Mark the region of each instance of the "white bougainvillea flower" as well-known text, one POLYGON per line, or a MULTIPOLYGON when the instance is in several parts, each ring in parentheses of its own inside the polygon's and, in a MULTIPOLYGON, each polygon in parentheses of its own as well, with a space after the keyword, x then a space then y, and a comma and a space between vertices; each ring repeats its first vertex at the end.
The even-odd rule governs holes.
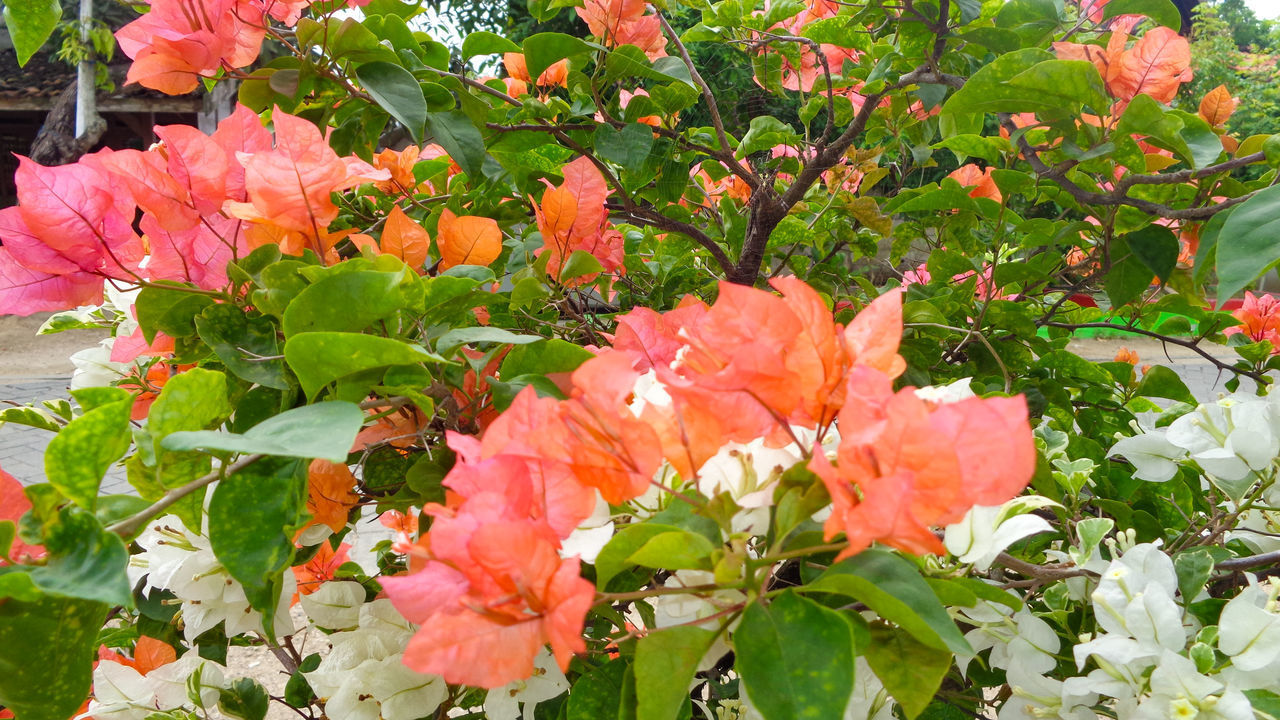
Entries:
POLYGON ((416 629, 399 614, 387 599, 380 599, 359 606, 359 618, 355 629, 329 635, 331 650, 314 671, 305 674, 308 682, 324 704, 325 714, 331 720, 409 720, 431 715, 448 696, 448 687, 439 676, 417 673, 403 665, 402 653, 416 629))
POLYGON ((1187 455, 1186 451, 1170 442, 1163 432, 1149 432, 1121 439, 1109 450, 1108 457, 1122 456, 1134 466, 1134 477, 1151 482, 1165 482, 1172 478, 1178 471, 1177 461, 1184 459, 1187 455))
POLYGON ((1001 618, 999 622, 985 625, 967 633, 966 637, 976 653, 990 648, 990 664, 994 667, 1006 669, 1016 666, 1032 673, 1042 674, 1050 672, 1057 664, 1056 655, 1060 646, 1060 640, 1056 632, 1043 620, 1025 608, 1010 616, 1001 618))
POLYGON ((1026 514, 1037 507, 1059 504, 1045 498, 1032 496, 1018 498, 1000 506, 975 506, 957 523, 946 526, 944 536, 944 547, 962 563, 972 564, 978 571, 986 571, 999 554, 1018 540, 1040 532, 1052 532, 1053 528, 1046 520, 1036 515, 1026 514))
POLYGON ((533 720, 537 704, 554 698, 569 690, 570 686, 564 674, 558 666, 553 655, 544 647, 534 659, 534 672, 529 678, 490 690, 486 696, 484 707, 487 720, 533 720))
POLYGON ((300 596, 300 604, 311 622, 323 629, 336 631, 353 629, 359 624, 360 608, 364 605, 367 593, 364 587, 355 581, 330 581, 324 583, 314 592, 300 596))
POLYGON ((1248 720, 1255 718, 1251 703, 1241 691, 1226 688, 1221 682, 1197 672, 1194 662, 1172 651, 1164 651, 1150 679, 1150 695, 1140 702, 1134 720, 1248 720))
POLYGON ((1232 665, 1242 671, 1247 672, 1269 668, 1280 675, 1280 615, 1276 611, 1276 597, 1280 587, 1273 577, 1267 585, 1252 584, 1245 588, 1223 608, 1218 624, 1218 649, 1232 657, 1232 665))
POLYGON ((939 404, 951 403, 974 397, 975 394, 970 387, 972 377, 965 377, 943 386, 927 386, 915 389, 916 396, 922 399, 939 404))
POLYGON ((594 564, 600 552, 614 535, 615 526, 611 518, 611 510, 608 504, 597 492, 597 500, 592 515, 582 522, 561 544, 560 556, 565 558, 577 556, 585 563, 594 564))
POLYGON ((699 491, 711 499, 722 493, 728 493, 741 508, 760 508, 772 505, 774 488, 782 474, 789 468, 803 460, 803 454, 793 445, 783 448, 773 448, 765 446, 764 439, 760 438, 747 443, 728 443, 702 465, 697 474, 699 491))
POLYGON ((132 367, 131 363, 112 362, 110 358, 115 338, 104 338, 98 345, 76 352, 69 358, 75 368, 70 383, 70 389, 75 390, 90 387, 107 386, 124 377, 132 367))
POLYGON ((1063 681, 1048 677, 1017 664, 1009 668, 1006 675, 1012 694, 1001 706, 998 712, 998 720, 1043 720, 1047 718, 1057 718, 1061 720, 1096 720, 1097 716, 1090 708, 1099 699, 1096 692, 1076 693, 1070 690, 1063 681))
POLYGON ((888 693, 863 656, 858 656, 855 660, 855 678, 854 689, 843 716, 843 720, 892 720, 896 703, 888 693))
POLYGON ((144 720, 149 714, 182 709, 191 710, 209 710, 217 707, 221 689, 227 686, 222 666, 190 652, 177 660, 152 670, 144 676, 136 668, 106 659, 100 660, 93 672, 93 697, 85 714, 79 717, 100 720, 144 720), (198 708, 193 700, 197 697, 200 701, 198 708))
MULTIPOLYGON (((247 632, 263 632, 262 614, 251 608, 241 585, 233 579, 215 556, 207 538, 188 529, 176 515, 166 515, 151 522, 136 541, 145 551, 131 557, 128 569, 130 582, 135 584, 145 576, 144 593, 159 589, 171 591, 180 601, 185 637, 189 642, 222 622, 229 638, 247 632)), ((285 573, 274 623, 275 631, 283 636, 294 631, 287 600, 295 591, 296 581, 292 573, 285 573)))

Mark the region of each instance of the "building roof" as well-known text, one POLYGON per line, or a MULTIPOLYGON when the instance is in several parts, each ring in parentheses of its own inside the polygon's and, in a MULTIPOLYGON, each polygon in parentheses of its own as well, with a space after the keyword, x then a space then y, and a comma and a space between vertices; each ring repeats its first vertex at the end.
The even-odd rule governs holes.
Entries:
MULTIPOLYGON (((58 96, 76 77, 76 70, 46 50, 36 53, 24 67, 19 67, 14 49, 0 49, 0 111, 41 111, 50 109, 58 96)), ((112 65, 112 77, 118 81, 115 88, 111 93, 100 92, 98 99, 99 112, 195 112, 201 109, 201 96, 197 93, 181 96, 171 96, 136 85, 121 84, 128 64, 112 65)))

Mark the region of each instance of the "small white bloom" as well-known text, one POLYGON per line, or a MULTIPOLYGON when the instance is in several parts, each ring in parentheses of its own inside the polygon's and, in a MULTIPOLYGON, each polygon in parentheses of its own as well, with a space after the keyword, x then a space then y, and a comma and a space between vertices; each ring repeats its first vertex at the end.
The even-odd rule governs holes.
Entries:
POLYGON ((1172 478, 1177 472, 1177 461, 1186 457, 1186 451, 1170 442, 1163 433, 1153 431, 1121 439, 1109 450, 1108 457, 1121 455, 1134 466, 1134 477, 1151 482, 1164 482, 1172 478))
POLYGON ((597 491, 596 505, 591 516, 586 519, 563 541, 559 553, 562 558, 577 556, 585 563, 594 564, 600 552, 614 535, 615 526, 611 519, 611 509, 597 491))
POLYGON ((358 625, 361 607, 364 603, 366 595, 365 587, 354 581, 330 581, 322 584, 315 592, 300 596, 300 605, 310 620, 319 627, 330 630, 350 630, 358 625))
POLYGON ((1280 615, 1268 610, 1268 606, 1274 606, 1274 590, 1269 586, 1252 584, 1243 590, 1224 607, 1219 620, 1218 649, 1231 656, 1233 666, 1247 672, 1272 667, 1274 671, 1280 671, 1280 667, 1276 667, 1280 654, 1280 615))
POLYGON ((976 396, 970 387, 972 377, 965 377, 943 386, 928 386, 915 389, 916 396, 922 399, 939 404, 953 403, 976 396))
POLYGON ((1009 517, 1006 504, 1001 506, 974 506, 959 522, 945 527, 944 545, 960 562, 971 564, 979 571, 986 571, 998 555, 1016 541, 1034 534, 1053 531, 1052 525, 1037 515, 1026 514, 1009 517))
POLYGON ((550 652, 544 647, 534 659, 535 670, 530 677, 489 691, 484 704, 484 710, 489 720, 533 720, 536 704, 552 699, 569 690, 569 683, 550 652), (523 715, 519 708, 523 704, 523 715))

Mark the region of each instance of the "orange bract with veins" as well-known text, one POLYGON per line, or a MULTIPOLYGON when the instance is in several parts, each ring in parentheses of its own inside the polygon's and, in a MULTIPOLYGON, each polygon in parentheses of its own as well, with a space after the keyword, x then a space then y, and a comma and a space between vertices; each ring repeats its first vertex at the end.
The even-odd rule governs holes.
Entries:
POLYGON ((1105 81, 1108 92, 1119 100, 1128 101, 1140 94, 1145 94, 1161 102, 1171 103, 1182 83, 1192 80, 1190 49, 1188 41, 1169 28, 1155 27, 1145 33, 1132 47, 1125 49, 1132 24, 1116 24, 1106 47, 1068 42, 1055 42, 1052 46, 1060 59, 1087 60, 1094 63, 1105 81))
POLYGON ((1208 92, 1202 100, 1198 108, 1200 116, 1211 125, 1217 127, 1225 124, 1234 112, 1239 102, 1234 98, 1224 85, 1220 85, 1208 92))
POLYGON ((430 238, 425 228, 408 217, 397 205, 388 214, 379 244, 381 252, 398 257, 415 270, 421 272, 429 254, 430 246, 430 238))
POLYGON ((494 219, 475 216, 456 216, 446 208, 439 219, 436 241, 441 259, 441 268, 446 269, 458 265, 472 265, 487 266, 497 259, 502 249, 502 232, 494 219))

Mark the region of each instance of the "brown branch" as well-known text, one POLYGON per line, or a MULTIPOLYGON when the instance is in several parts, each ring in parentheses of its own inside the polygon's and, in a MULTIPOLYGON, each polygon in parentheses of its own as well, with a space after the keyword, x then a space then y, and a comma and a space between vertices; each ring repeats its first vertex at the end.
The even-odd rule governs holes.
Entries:
POLYGON ((1102 322, 1078 323, 1065 323, 1050 321, 1041 323, 1041 326, 1054 327, 1071 330, 1086 328, 1093 328, 1117 330, 1145 336, 1160 340, 1164 343, 1173 344, 1191 350, 1217 367, 1221 370, 1226 370, 1252 379, 1260 386, 1266 385, 1267 381, 1264 375, 1254 371, 1244 370, 1221 360, 1199 347, 1198 341, 1191 341, 1168 336, 1152 331, 1128 325, 1118 325, 1102 322))

